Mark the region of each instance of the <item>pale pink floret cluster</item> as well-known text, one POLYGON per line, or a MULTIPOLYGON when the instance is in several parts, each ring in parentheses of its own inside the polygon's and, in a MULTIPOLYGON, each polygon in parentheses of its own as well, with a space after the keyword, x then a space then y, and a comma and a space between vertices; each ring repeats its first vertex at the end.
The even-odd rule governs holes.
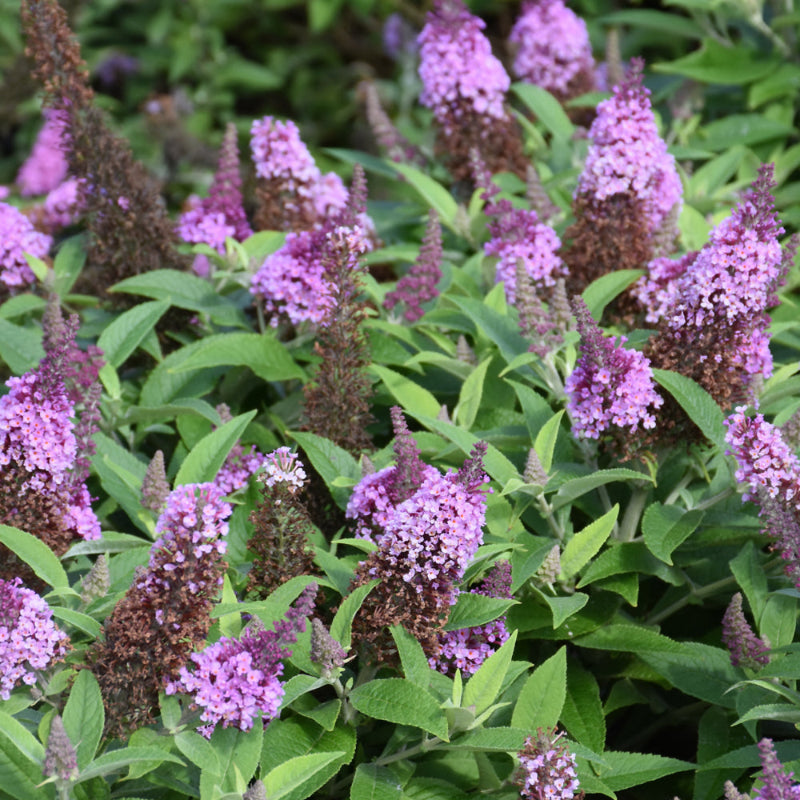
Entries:
POLYGON ((650 231, 655 231, 676 204, 681 202, 682 187, 673 156, 668 153, 666 145, 659 135, 649 98, 649 91, 642 84, 641 64, 639 61, 624 82, 613 89, 613 97, 598 104, 597 114, 589 132, 591 142, 585 165, 576 189, 576 196, 585 195, 599 202, 618 194, 631 194, 640 200, 650 231))
POLYGON ((554 735, 540 731, 536 738, 528 737, 524 749, 518 755, 522 772, 521 781, 521 796, 527 800, 571 800, 581 793, 575 757, 564 744, 558 743, 561 734, 554 735))
POLYGON ((490 42, 482 32, 485 24, 481 19, 469 13, 460 0, 437 0, 418 39, 420 58, 419 74, 423 84, 420 102, 432 110, 437 121, 448 134, 466 110, 481 116, 506 120, 507 113, 504 107, 505 95, 510 85, 510 79, 500 61, 492 54, 490 42))
POLYGON ((295 492, 303 487, 307 478, 303 463, 299 459, 297 454, 288 447, 284 446, 277 449, 264 457, 263 465, 264 469, 261 478, 268 487, 272 487, 277 483, 287 484, 290 491, 295 492))
POLYGON ((57 188, 67 178, 68 166, 65 149, 66 126, 64 113, 56 110, 45 109, 43 113, 45 121, 38 134, 30 154, 19 170, 16 180, 21 196, 29 196, 46 194, 57 188))
POLYGON ((52 237, 36 230, 28 218, 14 206, 0 202, 0 281, 11 292, 27 288, 35 282, 35 277, 26 260, 25 255, 27 253, 38 258, 45 258, 52 244, 52 237))
POLYGON ((297 633, 305 630, 307 617, 312 612, 317 585, 312 583, 301 595, 283 620, 276 622, 273 629, 247 633, 238 639, 224 637, 200 652, 192 655, 193 669, 182 667, 177 680, 169 682, 166 687, 166 694, 183 693, 192 694, 193 704, 202 709, 201 720, 208 724, 198 729, 209 738, 218 723, 224 727, 235 726, 242 730, 250 730, 259 715, 268 721, 277 716, 285 692, 280 678, 283 673, 282 660, 291 656, 291 651, 285 646, 296 641, 297 633))
POLYGON ((540 221, 535 211, 516 208, 489 225, 492 237, 484 246, 485 255, 498 257, 495 278, 496 282, 503 281, 508 303, 516 303, 517 266, 521 263, 528 275, 538 287, 554 287, 558 278, 566 276, 566 269, 558 253, 562 243, 553 229, 540 221))
POLYGON ((278 186, 280 191, 290 196, 283 199, 286 208, 293 212, 310 211, 312 217, 320 219, 343 210, 349 199, 349 193, 336 173, 322 174, 302 139, 294 122, 277 120, 269 115, 253 122, 251 129, 251 147, 254 165, 258 176, 278 186))
POLYGON ((786 508, 800 510, 800 461, 788 444, 784 441, 779 428, 767 422, 760 413, 753 417, 745 416, 745 406, 740 406, 724 421, 728 429, 725 440, 730 447, 728 453, 734 455, 738 464, 735 476, 738 482, 748 484, 753 494, 745 494, 743 499, 754 499, 756 490, 762 490, 771 498, 775 499, 786 508))
POLYGON ((214 484, 226 495, 230 494, 243 488, 248 484, 249 480, 264 464, 267 457, 256 449, 255 445, 246 448, 238 442, 231 450, 223 465, 214 480, 214 484))
POLYGON ((53 662, 63 658, 69 641, 67 636, 54 625, 52 618, 52 611, 40 596, 21 585, 18 577, 12 581, 0 580, 0 700, 9 700, 11 690, 20 682, 32 686, 37 680, 37 671, 44 670, 53 662))
POLYGON ((517 47, 513 65, 514 73, 522 80, 539 86, 556 95, 565 95, 570 88, 570 84, 581 72, 591 74, 595 69, 586 23, 565 5, 563 0, 529 0, 523 5, 522 12, 510 32, 509 41, 517 47))
POLYGON ((568 400, 567 407, 573 421, 573 430, 577 435, 588 438, 598 438, 612 427, 626 429, 632 434, 641 428, 652 429, 656 423, 653 412, 663 405, 663 398, 656 392, 649 360, 640 352, 623 348, 626 337, 621 337, 616 342, 604 336, 584 305, 575 309, 581 336, 581 354, 575 368, 564 384, 568 400))
MULTIPOLYGON (((157 522, 155 530, 159 537, 152 546, 148 567, 137 584, 137 588, 146 590, 158 586, 168 589, 175 583, 175 573, 182 574, 188 559, 201 563, 209 561, 209 570, 198 570, 198 574, 215 575, 216 584, 212 586, 199 576, 200 583, 191 580, 186 588, 193 594, 212 594, 222 582, 222 576, 210 568, 211 560, 207 557, 212 554, 224 555, 227 544, 224 538, 230 530, 227 521, 232 512, 231 506, 223 500, 223 492, 213 483, 180 485, 167 496, 164 509, 157 522)), ((158 616, 163 612, 157 610, 157 622, 162 623, 158 616)))

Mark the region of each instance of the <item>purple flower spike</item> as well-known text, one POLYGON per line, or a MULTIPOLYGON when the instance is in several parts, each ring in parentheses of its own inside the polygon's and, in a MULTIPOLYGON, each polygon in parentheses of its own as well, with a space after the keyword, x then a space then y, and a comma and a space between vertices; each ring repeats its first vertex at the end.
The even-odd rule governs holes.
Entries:
POLYGON ((63 112, 51 109, 43 109, 45 123, 39 132, 29 157, 22 165, 16 178, 16 182, 23 197, 46 194, 57 188, 67 178, 68 168, 66 153, 66 120, 63 112))
POLYGON ((176 231, 185 241, 193 243, 205 243, 221 254, 225 252, 225 238, 230 237, 242 242, 252 234, 244 212, 239 171, 239 157, 236 130, 234 124, 228 124, 220 153, 219 163, 208 197, 198 202, 181 215, 176 231))
POLYGON ((568 399, 568 410, 573 420, 573 430, 578 435, 589 438, 598 438, 612 428, 627 428, 630 433, 635 433, 639 428, 650 429, 655 427, 654 411, 661 407, 663 399, 656 391, 648 359, 638 351, 627 350, 622 346, 627 339, 621 336, 617 344, 605 337, 581 298, 576 298, 574 304, 581 340, 581 354, 574 370, 564 384, 568 399))
POLYGON ((753 795, 753 800, 798 800, 800 796, 800 786, 793 781, 794 774, 790 772, 785 772, 782 764, 778 759, 772 740, 765 738, 760 741, 758 745, 762 766, 761 786, 753 795))
POLYGON ((193 704, 202 709, 201 721, 208 723, 199 730, 210 738, 216 724, 221 723, 223 728, 234 725, 242 730, 250 730, 259 714, 267 721, 276 717, 284 694, 284 687, 280 679, 283 672, 282 660, 292 655, 287 646, 297 641, 297 633, 305 631, 306 619, 312 611, 317 588, 316 584, 311 584, 301 595, 282 621, 275 623, 273 630, 263 630, 244 634, 240 639, 224 638, 190 657, 195 667, 191 670, 182 666, 178 679, 167 683, 166 694, 182 693, 193 694, 193 704))
POLYGON ((651 232, 656 231, 675 205, 681 202, 682 187, 673 156, 668 154, 665 142, 659 137, 647 90, 642 83, 643 62, 634 59, 631 70, 623 83, 613 88, 613 97, 598 104, 596 117, 589 131, 591 142, 585 165, 576 190, 576 197, 583 196, 600 203, 615 195, 632 195, 640 201, 651 232))
POLYGON ((730 654, 731 663, 734 667, 742 665, 756 671, 769 662, 768 652, 769 648, 767 644, 756 636, 746 619, 742 607, 743 599, 741 593, 737 592, 733 596, 722 619, 722 640, 730 654))
POLYGON ((509 41, 517 47, 512 69, 522 80, 543 87, 561 100, 595 89, 594 64, 586 23, 566 6, 562 0, 529 0, 523 6, 521 14, 512 28, 509 41))
POLYGON ((43 599, 34 592, 22 586, 19 578, 12 581, 0 580, 0 700, 8 700, 11 691, 20 681, 31 686, 37 681, 36 671, 46 669, 51 662, 61 660, 66 652, 69 640, 53 623, 51 610, 43 599))
POLYGON ((504 107, 505 94, 510 86, 510 79, 501 63, 492 53, 489 41, 482 32, 485 24, 481 19, 469 13, 460 0, 437 0, 425 26, 419 36, 420 58, 419 74, 423 84, 420 102, 432 110, 439 124, 448 131, 467 110, 474 112, 481 116, 503 119, 508 115, 504 107))

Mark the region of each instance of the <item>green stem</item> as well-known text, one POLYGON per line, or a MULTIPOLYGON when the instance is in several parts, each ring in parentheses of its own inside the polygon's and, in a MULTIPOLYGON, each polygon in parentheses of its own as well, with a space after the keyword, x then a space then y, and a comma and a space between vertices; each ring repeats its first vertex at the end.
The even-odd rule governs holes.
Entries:
POLYGON ((658 624, 676 612, 688 605, 693 600, 699 600, 713 594, 719 590, 737 582, 734 576, 727 577, 698 588, 692 587, 688 593, 657 614, 647 619, 645 624, 650 625, 658 624))
POLYGON ((722 500, 726 498, 734 493, 734 489, 730 487, 726 489, 694 506, 692 510, 705 510, 715 505, 722 500))
POLYGON ((644 488, 635 488, 632 493, 631 499, 627 507, 622 521, 619 527, 618 540, 622 542, 632 542, 638 529, 639 523, 649 495, 649 490, 644 488))

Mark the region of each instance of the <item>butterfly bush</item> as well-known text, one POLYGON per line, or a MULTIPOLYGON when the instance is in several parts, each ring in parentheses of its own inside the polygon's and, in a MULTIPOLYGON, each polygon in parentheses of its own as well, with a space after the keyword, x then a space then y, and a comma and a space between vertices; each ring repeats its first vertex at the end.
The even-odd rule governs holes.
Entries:
POLYGON ((19 683, 33 685, 37 679, 37 671, 46 669, 52 662, 60 660, 64 657, 69 643, 68 637, 56 627, 52 619, 52 611, 44 600, 33 591, 22 586, 20 578, 11 581, 0 579, 0 700, 8 700, 12 689, 19 683))
POLYGON ((66 121, 64 113, 53 109, 43 109, 43 115, 45 121, 37 136, 30 154, 20 168, 15 181, 23 197, 45 194, 53 191, 67 178, 68 168, 65 143, 66 131, 66 121))
POLYGON ((52 237, 35 229, 31 221, 14 206, 0 202, 0 281, 6 290, 12 293, 26 289, 34 284, 36 279, 25 258, 26 253, 41 259, 46 257, 52 245, 52 237))
POLYGON ((639 201, 650 232, 656 231, 675 205, 681 203, 682 187, 673 156, 668 153, 666 144, 659 136, 649 98, 650 92, 642 84, 643 61, 635 60, 626 80, 614 87, 612 97, 598 104, 596 117, 589 130, 590 144, 587 158, 576 189, 576 197, 582 196, 600 204, 616 195, 631 195, 639 201))
POLYGON ((266 722, 277 716, 284 693, 284 686, 280 679, 283 672, 283 660, 292 655, 287 645, 296 642, 298 633, 305 631, 307 619, 313 608, 318 585, 312 583, 304 590, 293 607, 288 610, 284 619, 274 623, 273 629, 247 632, 237 639, 225 637, 191 657, 192 668, 181 667, 178 679, 166 682, 166 694, 184 693, 192 695, 192 705, 202 710, 200 719, 207 724, 198 729, 209 739, 218 723, 223 727, 235 726, 242 730, 250 730, 259 714, 266 722))
POLYGON ((565 5, 562 0, 528 0, 523 5, 522 10, 511 31, 509 41, 516 49, 513 62, 513 71, 520 79, 544 88, 560 99, 567 99, 595 89, 594 64, 586 23, 565 5))
POLYGON ((565 389, 568 399, 567 407, 573 421, 573 432, 580 436, 596 439, 613 428, 627 428, 631 434, 641 429, 653 429, 656 423, 654 412, 663 405, 663 398, 656 392, 649 361, 641 352, 623 348, 626 337, 620 337, 618 342, 605 338, 582 299, 576 298, 574 305, 581 339, 580 356, 573 371, 567 379, 565 389))
POLYGON ((753 794, 753 800, 798 800, 800 796, 800 785, 793 780, 794 773, 786 771, 777 756, 772 739, 764 738, 757 743, 762 767, 761 784, 753 794))
POLYGON ((563 734, 550 730, 539 729, 536 736, 527 738, 523 749, 518 755, 520 769, 517 779, 522 797, 528 800, 571 800, 582 795, 578 778, 575 757, 560 740, 563 734))

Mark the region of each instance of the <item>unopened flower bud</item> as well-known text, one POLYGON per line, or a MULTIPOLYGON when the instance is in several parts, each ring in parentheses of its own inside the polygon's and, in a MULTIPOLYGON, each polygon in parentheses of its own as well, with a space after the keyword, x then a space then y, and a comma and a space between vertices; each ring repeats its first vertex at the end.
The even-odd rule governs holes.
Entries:
POLYGON ((106 555, 100 554, 87 575, 83 579, 81 587, 81 599, 84 605, 88 605, 93 601, 106 596, 110 587, 110 577, 108 563, 106 555))
POLYGON ((316 617, 312 619, 310 657, 313 662, 319 665, 323 677, 330 677, 336 669, 342 667, 346 659, 346 652, 339 642, 333 638, 322 622, 316 617))
POLYGON ((61 716, 55 715, 52 720, 43 762, 43 775, 48 778, 53 777, 61 781, 74 781, 79 775, 76 752, 65 729, 61 716))

